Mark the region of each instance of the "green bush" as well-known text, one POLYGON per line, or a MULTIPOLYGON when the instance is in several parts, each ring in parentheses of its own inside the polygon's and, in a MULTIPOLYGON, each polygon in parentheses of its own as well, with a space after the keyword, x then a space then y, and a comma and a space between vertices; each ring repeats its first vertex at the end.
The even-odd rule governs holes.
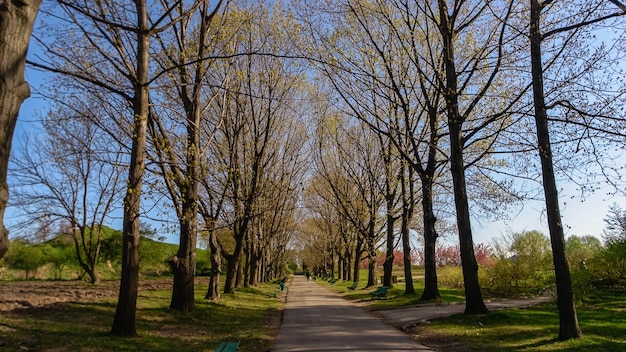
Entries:
POLYGON ((493 264, 485 269, 486 277, 483 281, 483 288, 489 290, 493 295, 504 296, 537 295, 554 284, 554 272, 549 238, 537 231, 531 231, 513 234, 498 241, 493 241, 494 257, 493 264))
POLYGON ((438 270, 437 275, 438 279, 438 283, 443 286, 450 288, 462 289, 464 286, 464 282, 462 268, 458 266, 444 266, 438 270))
POLYGON ((19 242, 14 242, 10 248, 12 249, 7 253, 6 262, 10 268, 25 271, 25 278, 28 279, 36 274, 38 268, 45 264, 45 255, 41 246, 28 245, 22 244, 19 242))

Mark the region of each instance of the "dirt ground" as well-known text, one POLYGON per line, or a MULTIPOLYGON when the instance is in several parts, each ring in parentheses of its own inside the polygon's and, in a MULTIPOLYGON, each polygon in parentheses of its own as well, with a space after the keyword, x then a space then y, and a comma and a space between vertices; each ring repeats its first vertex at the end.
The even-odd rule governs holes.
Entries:
MULTIPOLYGON (((107 281, 96 285, 92 285, 78 281, 0 281, 0 312, 18 309, 33 308, 41 307, 56 303, 67 302, 83 303, 92 302, 116 298, 119 292, 119 281, 107 281)), ((154 280, 140 281, 139 292, 143 291, 166 290, 171 289, 172 279, 160 279, 154 280)))

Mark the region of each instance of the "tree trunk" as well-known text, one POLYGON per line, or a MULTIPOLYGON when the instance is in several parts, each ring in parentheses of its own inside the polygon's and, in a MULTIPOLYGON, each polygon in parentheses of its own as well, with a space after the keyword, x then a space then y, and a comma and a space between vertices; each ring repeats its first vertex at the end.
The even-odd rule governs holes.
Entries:
POLYGON ((433 210, 432 188, 433 184, 433 178, 427 176, 421 178, 422 188, 422 203, 423 215, 424 237, 424 258, 425 280, 424 289, 420 300, 424 301, 441 299, 438 287, 436 268, 436 242, 438 235, 435 228, 436 219, 433 210))
POLYGON ((13 136, 20 108, 24 100, 30 96, 30 89, 24 78, 25 61, 30 38, 37 13, 41 4, 41 0, 24 0, 20 1, 4 1, 0 6, 0 124, 3 128, 0 128, 0 259, 7 252, 9 245, 8 232, 4 225, 3 219, 9 196, 7 177, 8 166, 13 136))
POLYGON ((557 304, 559 312, 560 326, 558 340, 564 340, 581 337, 573 296, 571 279, 568 262, 565 254, 564 235, 559 206, 558 195, 553 166, 551 146, 548 124, 548 119, 543 88, 543 74, 541 46, 542 40, 540 28, 542 5, 539 4, 539 0, 531 0, 530 32, 531 48, 531 60, 533 92, 538 148, 541 161, 546 208, 556 277, 557 299, 557 304))
POLYGON ((126 196, 124 200, 122 259, 122 269, 119 296, 111 333, 115 335, 127 337, 137 337, 135 324, 137 296, 138 290, 140 229, 140 206, 143 176, 145 168, 145 157, 147 134, 147 127, 149 100, 148 80, 149 64, 149 38, 147 7, 145 0, 136 0, 135 4, 137 11, 138 28, 137 35, 137 58, 136 81, 134 85, 135 95, 133 101, 134 118, 133 125, 133 136, 130 159, 130 165, 126 196))
POLYGON ((367 287, 376 285, 376 258, 371 256, 368 256, 368 280, 367 287))
MULTIPOLYGON (((183 217, 180 222, 180 238, 179 247, 177 255, 171 258, 169 262, 172 268, 173 274, 173 287, 170 305, 170 309, 187 313, 195 311, 195 303, 194 284, 196 265, 197 218, 196 216, 197 210, 195 204, 195 197, 190 196, 186 196, 183 208, 183 217), (194 203, 190 203, 192 198, 194 203)), ((190 189, 187 193, 191 193, 190 189)))
POLYGON ((241 259, 244 253, 243 249, 245 236, 245 229, 247 226, 247 220, 237 220, 234 229, 235 248, 232 254, 227 256, 226 257, 228 263, 225 281, 224 293, 234 293, 235 288, 238 286, 238 280, 243 279, 240 274, 241 259))
POLYGON ((358 238, 357 241, 354 251, 353 274, 353 280, 355 281, 359 281, 360 277, 360 265, 362 250, 362 241, 358 238))
POLYGON ((209 284, 205 298, 206 299, 215 300, 219 300, 220 297, 219 282, 221 271, 221 247, 217 239, 217 236, 214 229, 210 229, 209 238, 209 243, 211 254, 210 256, 211 260, 211 271, 209 284))
POLYGON ((344 280, 346 276, 345 275, 345 263, 343 255, 341 251, 338 251, 338 275, 338 279, 340 279, 344 280))
POLYGON ((256 246, 251 243, 251 248, 248 263, 248 269, 249 275, 246 286, 254 286, 258 285, 258 279, 259 265, 260 257, 258 249, 254 248, 256 246))
POLYGON ((402 170, 399 175, 400 181, 402 200, 401 234, 402 238, 403 257, 405 281, 405 294, 411 294, 415 293, 415 288, 413 283, 411 254, 412 250, 410 240, 410 235, 409 222, 413 215, 414 211, 414 189, 412 179, 413 181, 413 168, 406 169, 406 161, 401 159, 401 166, 402 170), (408 174, 405 173, 406 170, 408 174))
POLYGON ((410 239, 410 235, 408 223, 408 218, 403 217, 401 221, 401 232, 403 247, 403 261, 404 265, 405 285, 405 294, 411 294, 415 293, 415 289, 413 281, 412 271, 411 248, 410 239))
POLYGON ((464 170, 463 147, 464 149, 462 132, 463 118, 459 113, 458 100, 457 75, 455 66, 454 49, 454 35, 445 0, 439 0, 440 30, 442 37, 444 49, 443 57, 445 70, 445 82, 444 93, 446 104, 450 141, 450 164, 453 186, 462 265, 463 271, 466 301, 465 314, 487 314, 488 310, 483 300, 478 279, 478 267, 474 253, 471 225, 464 170))
POLYGON ((394 255, 394 243, 395 241, 394 226, 396 218, 391 213, 392 201, 388 199, 387 204, 388 209, 387 220, 387 238, 386 253, 385 260, 383 266, 384 275, 383 276, 383 285, 385 286, 392 287, 392 278, 394 255))

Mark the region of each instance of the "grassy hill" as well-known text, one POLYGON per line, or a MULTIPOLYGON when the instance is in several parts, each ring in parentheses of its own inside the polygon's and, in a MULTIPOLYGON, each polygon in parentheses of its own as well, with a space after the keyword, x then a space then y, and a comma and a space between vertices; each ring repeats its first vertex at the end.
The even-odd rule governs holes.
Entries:
MULTIPOLYGON (((70 234, 60 234, 54 238, 41 243, 34 244, 21 240, 12 241, 9 251, 5 257, 0 261, 0 280, 20 280, 27 279, 50 280, 70 280, 81 279, 85 274, 78 264, 75 246, 70 234)), ((177 253, 178 245, 160 242, 148 237, 142 237, 139 250, 140 254, 140 275, 153 277, 168 276, 172 273, 166 260, 177 253)), ((122 236, 121 231, 106 227, 102 231, 102 240, 97 268, 102 280, 118 279, 121 270, 122 236)), ((198 249, 197 254, 197 273, 201 272, 210 266, 208 253, 204 250, 198 249)))

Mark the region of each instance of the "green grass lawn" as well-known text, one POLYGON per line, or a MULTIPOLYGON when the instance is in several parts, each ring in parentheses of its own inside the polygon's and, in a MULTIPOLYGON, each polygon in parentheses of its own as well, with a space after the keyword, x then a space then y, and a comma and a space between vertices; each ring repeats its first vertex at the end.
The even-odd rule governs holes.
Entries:
POLYGON ((283 305, 270 294, 278 290, 276 283, 266 283, 254 288, 238 289, 235 294, 222 295, 222 299, 217 304, 203 299, 207 285, 196 285, 196 299, 197 311, 191 314, 184 314, 168 309, 171 291, 157 291, 139 292, 136 327, 140 338, 131 339, 112 337, 109 333, 115 310, 116 301, 111 300, 85 304, 56 304, 45 307, 11 311, 0 314, 0 351, 15 351, 21 350, 40 351, 159 351, 194 352, 213 351, 221 341, 240 341, 239 352, 252 351, 268 351, 276 332, 277 325, 268 323, 273 313, 283 305))

